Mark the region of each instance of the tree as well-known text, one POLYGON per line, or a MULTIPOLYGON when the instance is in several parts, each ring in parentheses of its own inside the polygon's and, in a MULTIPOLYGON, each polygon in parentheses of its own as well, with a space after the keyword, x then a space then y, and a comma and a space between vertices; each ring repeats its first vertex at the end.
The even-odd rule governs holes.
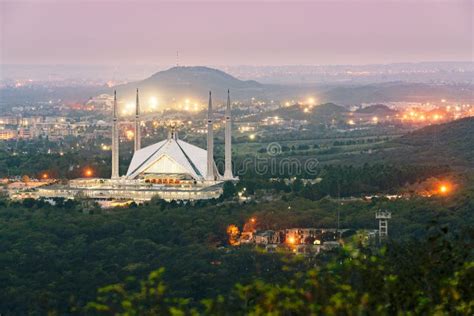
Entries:
POLYGON ((236 189, 234 184, 230 181, 226 181, 223 186, 223 193, 222 197, 225 199, 231 199, 235 197, 236 195, 236 189))
MULTIPOLYGON (((139 284, 138 290, 133 291, 133 285, 127 284, 116 284, 104 287, 99 289, 97 301, 87 304, 86 309, 90 312, 106 315, 148 315, 152 316, 157 315, 182 315, 183 308, 187 308, 188 300, 171 298, 166 296, 166 287, 161 279, 164 269, 160 269, 150 273, 147 279, 143 280, 139 284)), ((127 283, 133 283, 134 278, 129 278, 127 283)))

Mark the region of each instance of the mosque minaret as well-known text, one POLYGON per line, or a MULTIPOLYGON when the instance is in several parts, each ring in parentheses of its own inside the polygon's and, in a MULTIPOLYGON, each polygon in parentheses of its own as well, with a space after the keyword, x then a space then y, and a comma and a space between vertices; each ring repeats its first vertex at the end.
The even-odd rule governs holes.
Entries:
POLYGON ((141 134, 140 117, 140 113, 139 96, 139 92, 137 88, 136 93, 136 108, 135 119, 134 144, 134 152, 135 152, 141 149, 141 134))
POLYGON ((112 170, 111 179, 115 179, 119 178, 119 132, 117 112, 117 100, 116 91, 114 91, 113 113, 112 132, 112 149, 111 147, 112 155, 112 170))

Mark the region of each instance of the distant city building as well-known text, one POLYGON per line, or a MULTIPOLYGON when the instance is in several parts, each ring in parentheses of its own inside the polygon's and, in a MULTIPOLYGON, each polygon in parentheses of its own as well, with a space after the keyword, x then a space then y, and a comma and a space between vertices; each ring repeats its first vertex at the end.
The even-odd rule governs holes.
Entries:
POLYGON ((100 111, 107 112, 111 110, 113 106, 113 96, 112 96, 108 94, 101 94, 101 95, 91 98, 86 104, 87 107, 92 107, 96 110, 100 111))
POLYGON ((321 228, 293 228, 277 230, 257 230, 255 224, 255 219, 252 218, 253 226, 249 227, 250 222, 245 224, 243 231, 237 239, 232 245, 234 246, 241 245, 255 245, 263 248, 269 252, 273 252, 280 248, 290 250, 296 254, 308 256, 317 254, 323 251, 331 250, 340 247, 344 238, 355 236, 358 241, 364 244, 372 243, 378 234, 378 230, 363 230, 355 231, 351 229, 321 228))
POLYGON ((7 140, 16 139, 18 134, 16 130, 8 129, 2 128, 4 129, 0 129, 0 140, 7 140))

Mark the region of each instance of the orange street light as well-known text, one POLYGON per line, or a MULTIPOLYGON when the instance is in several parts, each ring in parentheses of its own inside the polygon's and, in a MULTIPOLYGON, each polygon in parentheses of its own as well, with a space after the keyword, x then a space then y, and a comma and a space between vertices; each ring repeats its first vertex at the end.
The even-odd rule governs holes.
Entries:
POLYGON ((450 186, 447 184, 440 184, 438 190, 440 194, 446 194, 450 192, 450 186))
POLYGON ((92 169, 88 168, 86 169, 85 169, 84 173, 86 177, 90 177, 94 174, 93 173, 92 169))

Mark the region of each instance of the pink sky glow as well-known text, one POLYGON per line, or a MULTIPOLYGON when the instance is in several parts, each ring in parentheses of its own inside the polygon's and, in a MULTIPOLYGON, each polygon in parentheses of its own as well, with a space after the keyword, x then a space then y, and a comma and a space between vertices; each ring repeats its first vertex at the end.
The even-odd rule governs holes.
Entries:
POLYGON ((218 2, 184 1, 169 2, 157 1, 0 1, 0 64, 174 64, 178 49, 182 63, 189 65, 204 64, 237 65, 241 64, 264 65, 303 64, 354 64, 429 61, 468 61, 473 59, 473 1, 423 1, 408 0, 390 1, 372 0, 291 2, 287 1, 222 1, 218 2))

